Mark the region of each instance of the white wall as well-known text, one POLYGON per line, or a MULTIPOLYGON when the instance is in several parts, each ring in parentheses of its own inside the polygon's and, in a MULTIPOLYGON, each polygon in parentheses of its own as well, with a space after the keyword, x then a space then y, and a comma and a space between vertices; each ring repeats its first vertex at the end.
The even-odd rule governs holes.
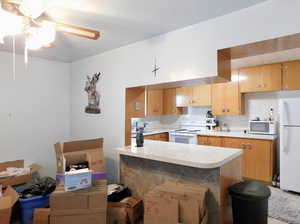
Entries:
POLYGON ((0 151, 0 162, 20 159, 24 159, 26 164, 38 163, 44 167, 41 173, 44 175, 54 175, 56 171, 56 163, 53 144, 56 142, 69 139, 70 133, 70 64, 44 60, 36 58, 30 58, 27 70, 24 65, 24 57, 20 55, 16 55, 16 79, 13 81, 13 73, 12 54, 3 52, 0 52, 0 151))
POLYGON ((131 86, 203 77, 214 76, 217 72, 217 54, 216 50, 229 47, 283 36, 299 32, 300 22, 299 16, 300 0, 271 0, 266 2, 228 15, 194 25, 163 35, 117 49, 79 61, 72 64, 71 91, 71 134, 73 139, 96 137, 101 136, 105 138, 105 151, 108 158, 109 170, 111 179, 116 170, 116 163, 112 163, 116 158, 114 151, 115 147, 124 145, 124 128, 125 88, 131 86), (86 95, 83 90, 86 75, 89 75, 96 72, 102 72, 103 76, 100 81, 99 88, 102 94, 102 105, 103 113, 98 116, 87 115, 83 111, 87 102, 86 95), (152 76, 152 71, 155 56, 160 68, 157 79, 152 76))

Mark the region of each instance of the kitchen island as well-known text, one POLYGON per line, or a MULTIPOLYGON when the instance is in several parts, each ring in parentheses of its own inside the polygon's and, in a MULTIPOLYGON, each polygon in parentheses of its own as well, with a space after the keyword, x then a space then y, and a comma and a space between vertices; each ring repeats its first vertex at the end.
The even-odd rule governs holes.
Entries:
POLYGON ((144 147, 139 148, 135 147, 134 140, 131 146, 117 149, 120 161, 120 182, 126 185, 131 189, 133 194, 143 198, 144 194, 156 186, 167 180, 178 181, 189 184, 189 183, 209 187, 209 192, 207 199, 207 204, 210 224, 225 223, 230 223, 231 219, 230 211, 229 198, 227 191, 228 187, 237 182, 241 181, 241 159, 242 151, 238 149, 215 147, 208 146, 167 142, 145 140, 144 147))

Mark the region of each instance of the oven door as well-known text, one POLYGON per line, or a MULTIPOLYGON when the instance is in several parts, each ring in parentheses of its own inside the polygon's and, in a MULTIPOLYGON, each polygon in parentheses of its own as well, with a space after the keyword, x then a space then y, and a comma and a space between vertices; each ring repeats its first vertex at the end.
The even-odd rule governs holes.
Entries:
POLYGON ((172 133, 171 135, 170 133, 170 141, 173 142, 187 144, 197 144, 197 135, 191 134, 172 133))

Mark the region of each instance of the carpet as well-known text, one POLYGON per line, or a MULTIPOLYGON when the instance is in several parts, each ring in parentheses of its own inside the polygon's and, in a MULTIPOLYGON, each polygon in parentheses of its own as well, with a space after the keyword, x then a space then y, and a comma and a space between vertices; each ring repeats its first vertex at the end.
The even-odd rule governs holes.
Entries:
POLYGON ((300 224, 300 195, 292 193, 286 192, 276 188, 270 187, 271 191, 271 196, 269 200, 269 216, 275 219, 291 224, 300 224))

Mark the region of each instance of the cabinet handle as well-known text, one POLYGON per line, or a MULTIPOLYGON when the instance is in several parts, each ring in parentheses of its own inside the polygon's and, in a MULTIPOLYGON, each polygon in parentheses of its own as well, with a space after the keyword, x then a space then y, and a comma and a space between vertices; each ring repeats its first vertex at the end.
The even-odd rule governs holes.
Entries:
POLYGON ((246 145, 247 144, 243 143, 241 145, 244 150, 246 146, 246 145))
POLYGON ((224 113, 227 111, 224 109, 221 111, 224 113))
POLYGON ((261 84, 257 84, 256 87, 257 88, 261 88, 261 84))
POLYGON ((230 112, 230 109, 227 109, 227 112, 230 112))
POLYGON ((247 149, 252 149, 252 145, 251 144, 247 144, 247 149))

